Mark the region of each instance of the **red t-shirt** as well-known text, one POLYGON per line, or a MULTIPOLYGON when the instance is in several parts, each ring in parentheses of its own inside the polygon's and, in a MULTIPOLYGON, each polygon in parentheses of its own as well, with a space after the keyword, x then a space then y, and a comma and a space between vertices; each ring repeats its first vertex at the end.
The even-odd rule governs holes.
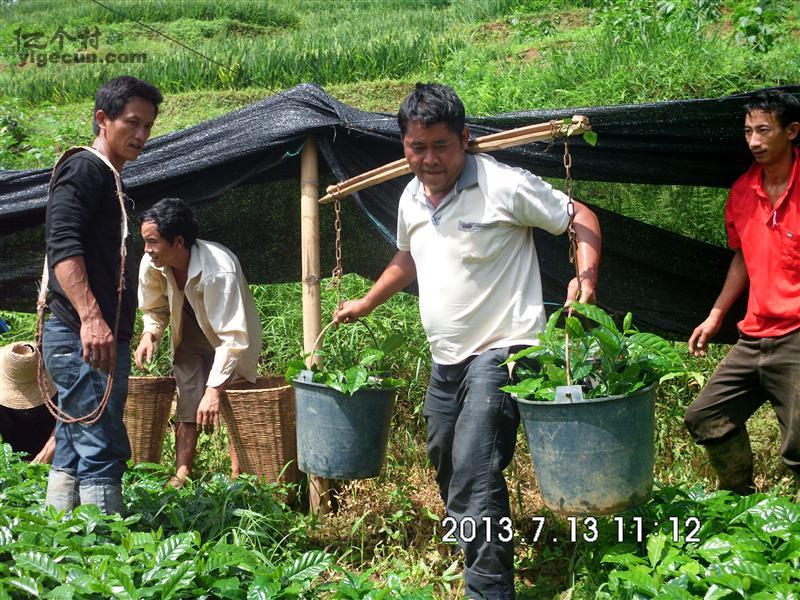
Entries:
POLYGON ((800 173, 798 148, 793 148, 794 158, 789 182, 785 191, 773 206, 763 187, 763 167, 756 162, 736 181, 731 190, 726 208, 726 225, 729 247, 735 250, 741 248, 749 278, 749 295, 746 317, 737 324, 741 333, 755 337, 778 337, 800 328, 800 173))

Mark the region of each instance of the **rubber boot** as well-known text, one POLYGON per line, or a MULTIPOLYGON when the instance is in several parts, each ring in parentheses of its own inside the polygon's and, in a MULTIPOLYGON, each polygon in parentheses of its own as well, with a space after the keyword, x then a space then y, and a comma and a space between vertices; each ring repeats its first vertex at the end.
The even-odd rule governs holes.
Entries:
POLYGON ((748 433, 744 430, 731 437, 719 443, 705 445, 709 460, 719 479, 719 489, 732 491, 740 495, 748 495, 755 491, 753 479, 753 458, 748 433))
POLYGON ((96 484, 80 484, 80 498, 81 504, 94 504, 98 506, 102 512, 108 515, 122 513, 123 506, 121 484, 98 483, 96 484))
POLYGON ((75 476, 68 472, 51 468, 49 472, 46 494, 45 504, 49 506, 53 506, 60 511, 71 511, 80 504, 79 482, 75 476))

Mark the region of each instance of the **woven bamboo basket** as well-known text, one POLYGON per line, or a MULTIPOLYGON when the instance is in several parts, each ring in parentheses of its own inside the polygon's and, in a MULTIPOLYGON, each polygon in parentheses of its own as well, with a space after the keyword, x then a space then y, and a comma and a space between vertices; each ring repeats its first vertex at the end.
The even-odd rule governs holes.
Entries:
POLYGON ((222 403, 222 413, 242 470, 270 481, 297 482, 299 474, 297 467, 296 424, 294 389, 281 377, 259 377, 255 383, 244 381, 233 384, 227 388, 222 403))
POLYGON ((171 377, 129 377, 128 386, 128 394, 123 417, 131 446, 132 456, 135 463, 146 462, 160 462, 164 436, 169 418, 176 387, 175 379, 171 377))

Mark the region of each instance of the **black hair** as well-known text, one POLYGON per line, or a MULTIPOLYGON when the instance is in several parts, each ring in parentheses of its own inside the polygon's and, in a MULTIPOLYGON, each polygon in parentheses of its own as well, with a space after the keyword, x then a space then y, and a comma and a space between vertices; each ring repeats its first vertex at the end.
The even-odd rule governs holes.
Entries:
POLYGON ((402 135, 405 135, 409 121, 416 121, 427 127, 438 123, 444 123, 448 129, 460 136, 463 132, 465 125, 465 111, 463 103, 452 88, 441 84, 433 83, 424 84, 418 81, 414 89, 403 102, 397 116, 398 122, 402 135))
POLYGON ((800 122, 800 101, 794 96, 780 90, 772 89, 758 92, 750 96, 744 108, 746 116, 755 111, 761 111, 774 114, 781 127, 784 128, 794 122, 800 122))
MULTIPOLYGON (((96 92, 94 114, 101 109, 111 119, 117 118, 122 112, 127 103, 134 98, 139 98, 151 102, 157 116, 159 105, 163 99, 161 91, 155 86, 149 83, 131 76, 120 76, 107 82, 96 92)), ((93 130, 95 136, 99 134, 100 129, 95 117, 93 116, 93 130)))
POLYGON ((139 223, 150 222, 155 223, 159 233, 169 244, 173 244, 175 239, 179 235, 183 237, 186 248, 191 248, 196 241, 199 230, 199 226, 194 211, 189 205, 179 198, 164 198, 142 213, 139 223))

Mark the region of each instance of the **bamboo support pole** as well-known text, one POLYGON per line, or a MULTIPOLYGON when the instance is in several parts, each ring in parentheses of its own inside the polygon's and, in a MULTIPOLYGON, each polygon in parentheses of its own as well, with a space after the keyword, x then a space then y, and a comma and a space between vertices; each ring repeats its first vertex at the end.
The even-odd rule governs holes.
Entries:
MULTIPOLYGON (((301 229, 302 293, 304 337, 304 351, 308 353, 313 351, 316 340, 321 330, 320 248, 319 237, 319 203, 318 162, 315 138, 312 134, 306 138, 301 154, 301 229)), ((330 512, 330 481, 311 475, 309 483, 310 509, 320 515, 330 512)), ((319 363, 319 355, 311 358, 319 363)))
MULTIPOLYGON (((551 121, 500 132, 480 137, 470 144, 468 152, 472 153, 489 152, 534 142, 553 139, 555 131, 558 135, 576 135, 591 131, 591 126, 587 117, 577 115, 572 117, 570 124, 559 121, 551 121)), ((327 194, 319 200, 320 205, 332 202, 336 197, 343 198, 353 193, 412 172, 405 158, 403 158, 330 186, 326 190, 327 194)))

